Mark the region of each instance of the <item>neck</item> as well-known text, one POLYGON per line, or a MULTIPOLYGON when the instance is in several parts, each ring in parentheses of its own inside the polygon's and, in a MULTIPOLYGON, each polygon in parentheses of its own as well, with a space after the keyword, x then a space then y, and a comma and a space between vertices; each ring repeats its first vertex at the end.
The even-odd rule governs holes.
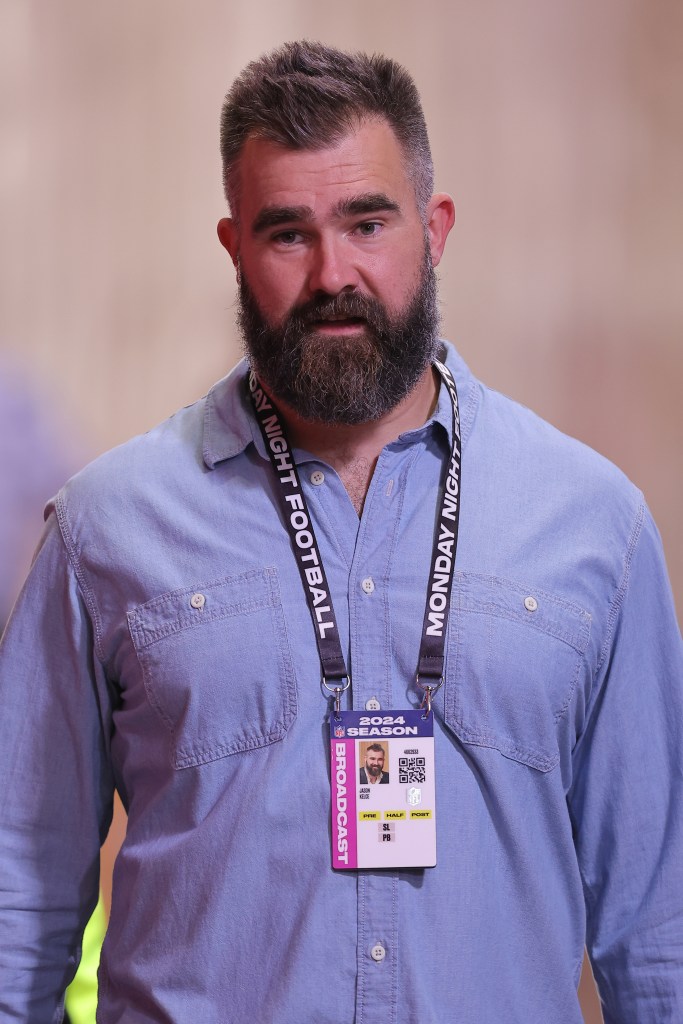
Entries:
POLYGON ((292 445, 306 450, 335 469, 341 479, 356 509, 360 515, 378 456, 384 447, 403 433, 422 426, 434 411, 440 385, 435 370, 430 366, 425 371, 415 387, 404 400, 383 417, 375 421, 355 425, 327 424, 303 420, 292 408, 273 398, 285 421, 289 440, 292 445))

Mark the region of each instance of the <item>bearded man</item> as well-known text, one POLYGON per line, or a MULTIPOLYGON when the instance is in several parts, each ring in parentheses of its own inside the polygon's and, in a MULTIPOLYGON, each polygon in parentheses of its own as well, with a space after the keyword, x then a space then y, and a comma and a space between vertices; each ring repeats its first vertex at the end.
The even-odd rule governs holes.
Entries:
POLYGON ((368 744, 365 754, 364 765, 360 768, 359 777, 359 784, 363 786, 381 784, 389 784, 390 779, 389 772, 384 771, 386 756, 385 751, 381 744, 377 743, 368 744))
MULTIPOLYGON (((6 782, 1 806, 0 1017, 33 1022, 60 1020, 62 996, 78 962, 81 931, 97 897, 98 852, 109 825, 115 787, 128 811, 128 832, 116 864, 111 918, 100 969, 100 1020, 130 1024, 361 1021, 580 1024, 577 984, 586 939, 608 1022, 658 1024, 683 1020, 681 646, 659 540, 640 493, 612 465, 477 381, 452 347, 438 340, 434 275, 455 217, 451 197, 432 193, 432 164, 422 110, 413 81, 394 61, 294 42, 248 66, 227 96, 221 125, 224 178, 230 213, 217 230, 237 272, 246 358, 202 400, 143 437, 99 459, 60 491, 2 649, 0 761, 6 782), (386 868, 334 871, 330 851, 330 777, 319 734, 329 714, 340 738, 352 709, 368 720, 368 738, 413 715, 434 727, 436 802, 425 809, 426 787, 412 775, 407 803, 382 810, 386 868), (392 867, 401 834, 431 827, 436 814, 436 866, 392 867)), ((335 805, 350 801, 357 774, 337 759, 335 805)), ((345 803, 335 824, 350 842, 358 824, 345 803)), ((394 773, 381 798, 400 793, 394 773)))

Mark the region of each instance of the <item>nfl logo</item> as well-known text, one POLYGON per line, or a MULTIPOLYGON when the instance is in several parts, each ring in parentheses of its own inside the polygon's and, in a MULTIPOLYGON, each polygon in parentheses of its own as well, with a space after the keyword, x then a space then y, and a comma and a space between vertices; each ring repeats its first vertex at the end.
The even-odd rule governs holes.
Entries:
POLYGON ((421 789, 417 787, 411 787, 407 792, 407 801, 410 806, 418 806, 422 800, 421 789))
POLYGON ((336 725, 334 731, 335 737, 342 738, 345 736, 345 729, 343 725, 336 725))

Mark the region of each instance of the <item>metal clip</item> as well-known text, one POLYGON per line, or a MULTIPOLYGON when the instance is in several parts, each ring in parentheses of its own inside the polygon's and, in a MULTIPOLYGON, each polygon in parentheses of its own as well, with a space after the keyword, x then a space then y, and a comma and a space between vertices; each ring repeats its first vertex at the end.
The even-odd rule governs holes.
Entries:
POLYGON ((334 709, 333 711, 335 719, 338 720, 340 716, 341 706, 341 696, 350 686, 350 679, 346 677, 345 685, 339 685, 339 681, 335 681, 335 685, 330 685, 323 676, 321 679, 321 686, 331 694, 334 702, 334 709))
POLYGON ((423 690, 424 695, 419 707, 424 710, 423 720, 426 720, 432 712, 432 696, 442 687, 444 680, 442 675, 437 685, 425 685, 421 683, 418 675, 416 678, 416 683, 419 688, 423 690))

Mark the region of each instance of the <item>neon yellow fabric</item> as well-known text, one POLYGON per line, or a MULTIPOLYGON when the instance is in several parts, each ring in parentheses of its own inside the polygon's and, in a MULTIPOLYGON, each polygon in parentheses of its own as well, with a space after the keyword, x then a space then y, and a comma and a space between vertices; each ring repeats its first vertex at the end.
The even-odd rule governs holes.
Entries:
POLYGON ((97 1001, 97 971, 99 964, 100 952, 107 925, 107 917, 101 894, 100 899, 86 927, 83 937, 81 962, 73 981, 66 991, 65 1005, 71 1024, 95 1024, 97 1001))

